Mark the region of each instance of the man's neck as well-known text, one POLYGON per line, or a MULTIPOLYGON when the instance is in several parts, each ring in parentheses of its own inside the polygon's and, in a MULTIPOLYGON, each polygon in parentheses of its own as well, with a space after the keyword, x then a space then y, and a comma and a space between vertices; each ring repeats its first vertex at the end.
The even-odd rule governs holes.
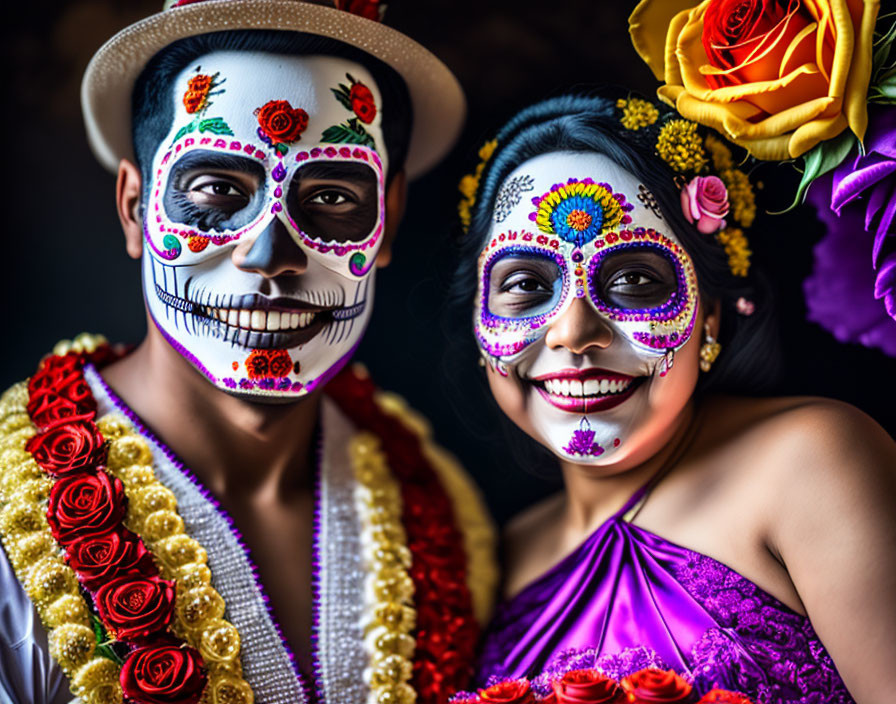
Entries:
POLYGON ((151 321, 147 336, 133 353, 104 369, 102 375, 115 392, 185 463, 217 497, 233 500, 283 500, 310 487, 313 479, 311 445, 318 418, 320 396, 319 392, 292 403, 275 404, 246 401, 215 388, 164 340, 151 321))

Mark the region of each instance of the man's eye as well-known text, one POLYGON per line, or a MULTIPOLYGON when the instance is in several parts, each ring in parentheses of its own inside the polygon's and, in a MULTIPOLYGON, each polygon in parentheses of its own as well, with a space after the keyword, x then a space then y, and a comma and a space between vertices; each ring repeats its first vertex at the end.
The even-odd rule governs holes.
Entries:
POLYGON ((350 202, 350 200, 343 192, 332 190, 328 190, 319 192, 308 199, 309 204, 334 206, 332 205, 341 205, 350 202))
POLYGON ((245 194, 231 183, 223 181, 214 181, 216 182, 207 183, 195 186, 190 191, 202 193, 208 195, 220 196, 224 197, 229 196, 245 197, 245 194))

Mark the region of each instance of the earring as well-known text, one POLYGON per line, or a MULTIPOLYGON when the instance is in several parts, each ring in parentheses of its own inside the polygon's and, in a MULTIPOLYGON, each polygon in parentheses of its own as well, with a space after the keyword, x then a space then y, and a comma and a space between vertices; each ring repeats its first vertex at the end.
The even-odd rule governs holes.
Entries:
POLYGON ((478 360, 478 366, 484 368, 486 365, 485 360, 481 357, 479 357, 478 360))
POLYGON ((703 372, 709 372, 713 364, 718 357, 721 351, 721 345, 710 334, 708 322, 704 327, 705 339, 700 349, 699 354, 700 360, 699 364, 700 368, 703 372))

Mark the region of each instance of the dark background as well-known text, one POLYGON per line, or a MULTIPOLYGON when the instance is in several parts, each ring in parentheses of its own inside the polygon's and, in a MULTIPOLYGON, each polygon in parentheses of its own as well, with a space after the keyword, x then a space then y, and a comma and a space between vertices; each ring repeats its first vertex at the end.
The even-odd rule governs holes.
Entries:
MULTIPOLYGON (((550 459, 532 460, 507 452, 508 443, 520 448, 517 436, 509 435, 488 395, 474 354, 468 317, 452 317, 444 311, 451 273, 449 234, 457 199, 456 184, 482 140, 517 110, 539 99, 604 83, 618 84, 651 95, 657 83, 630 46, 626 18, 635 2, 419 0, 393 0, 386 22, 412 36, 442 58, 457 75, 469 96, 470 116, 460 145, 440 167, 413 185, 392 265, 379 273, 376 305, 369 332, 358 354, 381 386, 402 394, 432 421, 438 440, 459 456, 483 487, 497 518, 502 521, 555 486, 550 459)), ((146 332, 138 264, 126 256, 114 206, 114 180, 91 157, 83 132, 78 95, 81 76, 92 53, 117 30, 161 8, 161 0, 76 0, 69 2, 3 3, 2 54, 6 81, 3 137, 4 209, 0 279, 3 318, 0 375, 2 389, 33 372, 38 359, 60 338, 70 338, 82 331, 101 332, 113 341, 138 342, 146 332)), ((806 322, 801 286, 811 267, 811 247, 823 234, 809 207, 781 216, 760 216, 751 237, 757 260, 775 282, 787 372, 779 393, 823 395, 844 400, 861 407, 895 435, 896 362, 881 353, 853 345, 840 345, 821 328, 806 322)), ((788 166, 762 168, 766 210, 773 211, 788 205, 780 196, 794 188, 798 174, 788 166)))

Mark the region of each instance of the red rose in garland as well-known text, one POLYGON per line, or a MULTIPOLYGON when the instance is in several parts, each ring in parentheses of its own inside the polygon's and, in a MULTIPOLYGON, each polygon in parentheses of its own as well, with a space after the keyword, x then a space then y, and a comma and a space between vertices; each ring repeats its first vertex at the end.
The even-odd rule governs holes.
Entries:
POLYGON ((66 386, 81 376, 82 360, 77 354, 69 354, 61 357, 55 356, 47 358, 36 373, 29 379, 28 388, 29 394, 33 395, 40 390, 54 390, 60 387, 66 386))
POLYGON ((143 638, 167 628, 173 615, 175 598, 175 583, 157 576, 145 577, 134 575, 127 575, 111 580, 99 588, 95 595, 95 604, 102 619, 108 630, 121 640, 133 640, 143 638))
POLYGON ((671 704, 683 704, 689 701, 692 690, 692 686, 672 670, 665 671, 655 668, 645 668, 623 679, 621 683, 622 687, 628 694, 628 700, 634 704, 652 704, 656 703, 671 704))
POLYGON ((65 477, 56 482, 50 491, 47 518, 53 535, 60 544, 66 547, 78 540, 102 535, 118 525, 124 518, 127 502, 122 483, 118 478, 110 478, 105 472, 100 471, 65 477))
POLYGON ((155 576, 158 572, 151 555, 142 542, 136 535, 120 526, 119 528, 103 535, 78 539, 67 547, 66 560, 70 567, 77 572, 79 579, 86 588, 95 591, 110 579, 125 575, 155 576))
POLYGON ((479 695, 481 702, 492 704, 535 704, 536 701, 528 680, 522 679, 501 682, 484 689, 479 689, 479 695))
POLYGON ((349 100, 352 110, 360 120, 366 124, 372 123, 376 116, 377 110, 373 94, 367 86, 360 82, 356 82, 351 85, 349 93, 349 100))
POLYGON ((617 682, 594 670, 582 669, 568 672, 552 684, 557 704, 625 704, 628 700, 625 692, 617 682))
POLYGON ((39 429, 46 429, 50 426, 75 420, 92 420, 94 416, 94 411, 86 411, 74 402, 51 391, 40 391, 29 400, 27 411, 33 422, 39 429))
POLYGON ((122 666, 120 679, 125 699, 146 704, 196 704, 200 699, 207 682, 207 677, 202 659, 197 651, 189 647, 179 647, 173 643, 159 646, 149 646, 133 651, 122 666))
POLYGON ((738 693, 719 689, 714 689, 704 694, 697 704, 752 704, 752 702, 745 696, 738 693))
POLYGON ((293 108, 287 100, 271 100, 255 112, 259 124, 258 133, 260 138, 269 144, 288 144, 298 141, 302 133, 307 128, 309 119, 306 111, 300 108, 293 108))
POLYGON ((103 437, 92 422, 85 420, 74 420, 69 422, 53 425, 38 433, 28 440, 25 449, 32 454, 35 460, 43 470, 57 477, 64 477, 92 469, 105 461, 106 451, 103 437))

